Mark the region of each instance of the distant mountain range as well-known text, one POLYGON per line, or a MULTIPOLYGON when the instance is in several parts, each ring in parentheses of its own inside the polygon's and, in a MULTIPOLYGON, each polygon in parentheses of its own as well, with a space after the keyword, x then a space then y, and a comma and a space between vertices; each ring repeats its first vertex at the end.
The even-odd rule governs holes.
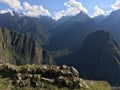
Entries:
POLYGON ((106 18, 108 16, 100 15, 98 16, 97 16, 93 18, 98 24, 106 18))
POLYGON ((54 50, 66 48, 71 49, 77 49, 77 47, 81 44, 88 33, 92 32, 92 31, 97 29, 98 25, 95 21, 83 12, 80 13, 75 16, 69 18, 68 20, 61 24, 52 31, 53 38, 52 36, 51 40, 50 47, 54 50), (52 47, 53 45, 53 49, 52 47))
POLYGON ((97 16, 93 18, 90 17, 85 13, 81 11, 80 13, 74 16, 69 16, 63 17, 57 21, 53 19, 50 17, 45 16, 41 16, 38 18, 31 17, 25 16, 14 11, 13 12, 14 15, 9 14, 11 13, 0 14, 0 25, 1 27, 5 27, 11 30, 24 33, 28 33, 37 40, 40 44, 44 46, 47 45, 51 47, 51 50, 55 50, 63 48, 68 48, 72 49, 77 47, 76 44, 80 44, 84 39, 88 33, 93 31, 101 29, 106 30, 112 33, 119 44, 120 42, 119 35, 119 24, 120 20, 117 18, 119 18, 120 10, 118 10, 113 12, 108 16, 102 16, 104 15, 97 16), (70 43, 72 39, 74 41, 71 46, 70 43), (56 43, 53 48, 50 46, 53 46, 54 43, 56 43), (63 39, 63 36, 65 36, 67 37, 63 39), (81 40, 77 41, 78 39, 76 38, 78 38, 81 40), (63 43, 63 45, 61 45, 59 44, 63 43))
MULTIPOLYGON (((13 12, 14 16, 9 13, 4 14, 0 14, 0 26, 8 29, 7 31, 17 32, 21 34, 21 35, 25 34, 24 35, 22 39, 18 34, 17 39, 21 41, 19 42, 22 43, 22 47, 19 48, 21 50, 25 53, 26 57, 30 57, 30 53, 34 53, 33 52, 34 51, 38 52, 31 55, 36 55, 39 51, 40 50, 34 49, 32 52, 31 50, 28 46, 40 45, 41 51, 43 47, 47 50, 41 52, 47 52, 43 55, 46 59, 42 62, 46 63, 51 64, 54 62, 48 59, 52 57, 47 53, 51 53, 53 58, 58 65, 66 64, 75 66, 79 71, 83 77, 90 79, 106 80, 110 82, 112 84, 119 84, 120 86, 120 50, 119 46, 120 42, 120 30, 119 32, 120 27, 119 22, 120 24, 120 20, 119 18, 120 14, 120 10, 118 10, 113 12, 108 16, 104 16, 102 15, 92 18, 90 17, 85 13, 81 11, 80 13, 74 16, 69 16, 63 17, 57 21, 53 19, 50 17, 45 16, 41 16, 38 18, 30 17, 19 14, 15 12, 13 12), (24 41, 27 34, 30 37, 28 40, 30 43, 24 41), (30 38, 34 41, 35 43, 31 42, 30 38), (105 30, 103 31, 98 31, 100 30, 105 30), (114 36, 115 40, 113 38, 114 36)), ((17 40, 15 46, 11 46, 17 50, 18 50, 19 45, 17 40)), ((28 58, 26 62, 37 62, 33 60, 35 59, 28 58)), ((16 55, 17 54, 20 58, 22 54, 21 52, 15 51, 16 55)), ((5 49, 5 53, 6 52, 10 50, 7 47, 7 51, 5 49)), ((20 63, 22 63, 22 59, 20 59, 20 63)), ((10 40, 14 38, 16 37, 12 37, 10 40)), ((43 57, 38 57, 41 58, 43 57)))
POLYGON ((49 39, 51 35, 50 34, 46 29, 46 28, 41 25, 39 20, 37 18, 33 18, 25 16, 21 16, 17 14, 16 14, 13 16, 12 17, 10 13, 5 13, 7 14, 0 14, 0 25, 1 27, 5 27, 10 30, 17 32, 23 33, 27 34, 26 33, 33 37, 35 39, 42 45, 49 43, 49 39))
POLYGON ((120 14, 120 10, 119 10, 112 12, 109 16, 102 21, 101 20, 100 24, 102 28, 103 29, 108 31, 111 32, 119 44, 120 44, 120 24, 119 26, 120 20, 119 18, 120 14))

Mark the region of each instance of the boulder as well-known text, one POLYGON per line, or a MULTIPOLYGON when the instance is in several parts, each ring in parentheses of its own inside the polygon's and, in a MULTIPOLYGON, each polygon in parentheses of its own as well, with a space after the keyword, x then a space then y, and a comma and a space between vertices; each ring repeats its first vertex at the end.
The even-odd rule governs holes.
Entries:
POLYGON ((67 78, 63 76, 59 76, 61 77, 56 78, 54 83, 56 83, 54 84, 61 88, 65 87, 72 88, 73 84, 73 82, 67 78))
POLYGON ((36 74, 34 75, 33 75, 32 79, 37 80, 35 81, 40 80, 41 76, 42 75, 36 74))
POLYGON ((80 78, 76 77, 74 77, 73 82, 73 87, 80 88, 80 78))
POLYGON ((79 72, 77 71, 78 70, 73 67, 71 67, 70 70, 73 74, 74 76, 79 77, 79 72))
POLYGON ((50 83, 52 84, 54 81, 54 79, 43 78, 42 76, 41 81, 45 82, 50 83))
POLYGON ((60 69, 67 69, 68 67, 69 66, 63 65, 62 65, 60 69))
POLYGON ((19 86, 22 87, 28 86, 28 82, 27 82, 23 80, 22 79, 19 83, 19 86))
POLYGON ((69 71, 63 74, 64 76, 69 78, 73 78, 73 73, 69 71))
POLYGON ((21 73, 17 73, 15 76, 16 81, 17 80, 21 80, 22 78, 22 74, 21 73))

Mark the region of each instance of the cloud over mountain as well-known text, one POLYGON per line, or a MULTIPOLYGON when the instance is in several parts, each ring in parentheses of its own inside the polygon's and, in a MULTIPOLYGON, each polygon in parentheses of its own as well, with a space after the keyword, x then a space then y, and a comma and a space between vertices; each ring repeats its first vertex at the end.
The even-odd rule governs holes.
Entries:
MULTIPOLYGON (((0 2, 5 4, 9 6, 11 9, 19 11, 17 10, 21 10, 22 11, 24 15, 38 17, 36 16, 42 15, 46 15, 51 16, 50 12, 41 5, 37 6, 38 5, 31 5, 27 2, 23 2, 22 4, 19 0, 0 0, 0 2)), ((6 10, 1 10, 0 13, 12 12, 11 11, 10 9, 4 9, 6 10)))
MULTIPOLYGON (((111 11, 115 10, 120 9, 120 0, 116 0, 116 2, 111 5, 110 4, 108 5, 109 4, 101 5, 99 4, 95 6, 96 5, 91 6, 93 5, 89 6, 91 7, 91 11, 90 9, 87 5, 88 4, 86 4, 82 1, 78 0, 69 0, 65 2, 64 1, 60 1, 62 2, 61 6, 59 4, 58 8, 57 6, 55 6, 51 8, 52 7, 48 6, 52 4, 48 4, 46 9, 44 6, 46 5, 45 3, 43 4, 44 3, 38 4, 36 6, 36 2, 38 1, 33 1, 33 2, 32 4, 30 0, 29 2, 26 0, 27 1, 21 0, 0 0, 0 3, 4 4, 9 6, 9 9, 8 7, 2 10, 1 8, 0 13, 12 12, 10 11, 13 10, 20 12, 18 13, 23 13, 24 15, 33 17, 37 17, 41 15, 51 16, 52 17, 57 20, 64 16, 68 16, 72 15, 73 16, 81 12, 82 11, 86 13, 92 17, 98 16, 101 15, 107 15, 111 13, 111 11), (61 7, 64 8, 60 10, 61 7), (83 3, 85 4, 86 6, 83 5, 83 3), (54 9, 55 8, 57 9, 54 9), (54 10, 51 10, 52 9, 54 10), (53 12, 50 12, 51 11, 53 12), (92 12, 94 13, 91 13, 92 12)), ((52 3, 56 2, 54 1, 52 2, 50 3, 52 3)), ((2 8, 2 5, 1 6, 2 8)))
POLYGON ((4 10, 0 10, 0 14, 9 13, 12 15, 13 15, 13 11, 10 9, 6 9, 4 10))
POLYGON ((61 18, 62 16, 71 15, 75 15, 79 13, 81 11, 85 12, 86 13, 89 11, 83 6, 81 2, 77 2, 76 0, 69 0, 69 1, 64 3, 64 5, 66 8, 66 10, 62 10, 56 13, 54 18, 57 20, 61 18))
POLYGON ((92 17, 94 17, 100 15, 104 15, 105 13, 105 11, 97 6, 94 7, 94 12, 92 17))
POLYGON ((0 0, 0 2, 7 4, 10 8, 17 10, 22 9, 22 8, 21 4, 19 0, 0 0))
POLYGON ((51 16, 50 12, 41 5, 39 6, 35 5, 31 5, 27 2, 25 2, 23 3, 24 13, 22 13, 28 16, 32 16, 36 17, 40 15, 46 15, 51 16))
POLYGON ((119 9, 120 9, 120 0, 116 0, 116 2, 115 3, 111 5, 112 9, 116 10, 119 9))

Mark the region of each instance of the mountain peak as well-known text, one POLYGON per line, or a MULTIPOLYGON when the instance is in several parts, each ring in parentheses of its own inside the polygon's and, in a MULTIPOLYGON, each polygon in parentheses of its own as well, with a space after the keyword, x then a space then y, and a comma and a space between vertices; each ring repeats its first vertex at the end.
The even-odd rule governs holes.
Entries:
POLYGON ((116 15, 120 16, 120 8, 119 10, 114 11, 109 15, 116 15))
POLYGON ((12 12, 14 16, 19 16, 19 12, 18 14, 14 9, 12 12))
POLYGON ((101 15, 97 16, 96 15, 93 19, 98 23, 99 23, 104 20, 107 16, 101 15))
POLYGON ((77 15, 87 15, 84 11, 80 11, 77 15))
POLYGON ((120 85, 120 72, 119 74, 120 70, 120 49, 118 45, 111 34, 112 33, 110 33, 106 31, 100 30, 101 31, 96 31, 88 35, 84 41, 82 49, 82 55, 81 64, 82 62, 83 66, 81 66, 82 70, 81 72, 83 75, 84 76, 90 79, 93 79, 94 76, 94 79, 105 80, 109 81, 110 83, 114 85, 114 84, 119 83, 120 85))
POLYGON ((21 13, 19 13, 14 10, 12 11, 13 10, 8 10, 8 11, 1 13, 0 14, 11 16, 20 16, 18 17, 23 16, 25 16, 21 13))
POLYGON ((85 12, 82 11, 76 15, 70 18, 74 21, 83 22, 84 22, 88 21, 90 18, 85 12))

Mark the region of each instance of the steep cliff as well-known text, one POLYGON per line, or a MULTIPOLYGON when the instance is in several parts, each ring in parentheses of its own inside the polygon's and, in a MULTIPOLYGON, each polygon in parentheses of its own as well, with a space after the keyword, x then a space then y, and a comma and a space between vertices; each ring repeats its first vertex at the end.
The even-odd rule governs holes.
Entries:
POLYGON ((89 78, 89 79, 106 80, 110 82, 112 84, 117 85, 115 84, 120 84, 120 48, 110 33, 105 31, 99 30, 101 31, 97 31, 92 33, 88 35, 84 41, 81 54, 82 54, 81 61, 78 63, 80 63, 79 67, 82 75, 85 77, 89 78))
MULTIPOLYGON (((29 63, 30 64, 36 63, 34 64, 42 64, 42 63, 44 59, 47 55, 47 57, 49 56, 48 52, 46 56, 43 54, 46 52, 46 51, 41 48, 37 42, 28 35, 21 34, 14 32, 12 32, 6 29, 2 28, 0 28, 0 38, 1 36, 0 41, 0 63, 11 63, 19 65, 25 64, 29 63)), ((47 59, 44 63, 52 64, 52 61, 48 61, 51 59, 47 59)))

